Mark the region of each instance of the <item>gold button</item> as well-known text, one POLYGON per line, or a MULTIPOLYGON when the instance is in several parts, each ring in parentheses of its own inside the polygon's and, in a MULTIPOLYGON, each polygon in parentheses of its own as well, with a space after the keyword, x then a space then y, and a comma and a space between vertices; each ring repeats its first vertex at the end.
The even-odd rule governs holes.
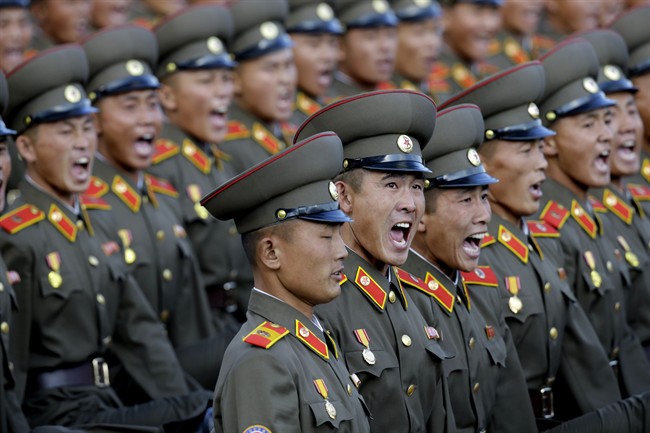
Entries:
POLYGON ((554 327, 552 327, 549 332, 549 334, 552 340, 556 340, 558 336, 558 330, 554 327))
POLYGON ((347 391, 348 395, 350 395, 351 397, 352 393, 352 388, 350 384, 347 384, 347 391))
POLYGON ((164 269, 162 275, 164 280, 169 281, 171 281, 173 275, 170 269, 164 269))
POLYGON ((0 331, 4 334, 8 334, 10 328, 8 323, 6 322, 2 322, 0 325, 0 331))
POLYGON ((99 265, 99 262, 98 258, 92 255, 88 257, 88 261, 91 266, 95 267, 99 265))
POLYGON ((616 302, 614 306, 614 310, 618 312, 619 311, 621 307, 621 303, 620 302, 616 302))
POLYGON ((156 238, 159 240, 163 240, 165 237, 165 232, 162 230, 158 230, 156 233, 156 238))
POLYGON ((98 294, 96 297, 97 302, 102 305, 106 304, 105 303, 105 298, 102 294, 98 294))
POLYGON ((410 346, 412 342, 411 338, 407 335, 406 334, 401 337, 401 340, 404 345, 404 346, 408 347, 410 346))
POLYGON ((160 316, 161 321, 166 322, 169 318, 170 313, 169 310, 165 309, 161 311, 160 316))
POLYGON ((4 285, 1 281, 0 284, 0 293, 4 291, 4 285))
POLYGON ((476 382, 473 387, 472 389, 474 393, 477 393, 478 392, 480 388, 480 384, 477 382, 476 382))
POLYGON ((109 345, 112 343, 112 338, 111 336, 107 336, 102 340, 104 345, 108 346, 109 345))
POLYGON ((83 230, 84 226, 84 222, 81 220, 77 220, 76 223, 76 225, 79 230, 83 230))
POLYGON ((232 225, 234 226, 230 226, 228 230, 228 234, 231 236, 236 236, 238 234, 236 226, 232 225))
POLYGON ((473 337, 472 336, 469 340, 469 348, 472 349, 474 348, 475 344, 475 338, 473 337))
POLYGON ((396 295, 394 291, 390 291, 389 294, 389 299, 390 303, 394 303, 396 300, 396 295))
POLYGON ((528 248, 530 252, 531 252, 535 251, 533 250, 533 246, 529 244, 528 243, 528 248))
POLYGON ((414 393, 415 389, 415 385, 411 384, 407 389, 406 394, 408 395, 406 396, 410 396, 414 393))
POLYGON ((544 291, 548 293, 548 291, 549 293, 551 289, 551 285, 550 282, 546 282, 544 285, 544 291))
POLYGON ((614 347, 611 353, 611 358, 613 359, 617 357, 620 351, 619 347, 614 347))

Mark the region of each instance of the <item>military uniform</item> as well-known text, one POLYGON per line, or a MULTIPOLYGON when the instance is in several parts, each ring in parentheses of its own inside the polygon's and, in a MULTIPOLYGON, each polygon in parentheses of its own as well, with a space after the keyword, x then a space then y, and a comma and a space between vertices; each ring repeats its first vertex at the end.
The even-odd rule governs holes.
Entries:
POLYGON ((494 65, 500 69, 504 69, 536 59, 550 50, 556 43, 556 41, 539 34, 535 34, 530 36, 518 36, 506 30, 502 30, 497 36, 490 47, 490 55, 486 60, 487 63, 494 65))
POLYGON ((291 119, 290 123, 294 125, 300 125, 310 116, 322 108, 323 104, 306 93, 298 89, 296 94, 295 109, 291 119))
POLYGON ((637 208, 641 208, 646 219, 649 219, 650 205, 650 153, 643 148, 640 155, 641 161, 641 167, 639 173, 624 180, 627 191, 631 197, 633 207, 637 208))
POLYGON ((437 96, 439 100, 443 102, 453 95, 475 84, 481 79, 498 71, 497 67, 484 62, 472 64, 468 64, 464 62, 448 47, 444 47, 441 54, 440 58, 430 74, 429 81, 429 85, 431 92, 437 96))
MULTIPOLYGON (((357 389, 358 384, 346 368, 342 355, 330 333, 313 313, 311 297, 308 302, 299 290, 313 290, 314 297, 323 288, 313 287, 314 282, 293 283, 285 284, 286 270, 279 274, 277 268, 269 268, 257 252, 250 258, 256 262, 255 280, 258 287, 252 291, 246 322, 226 352, 226 358, 215 391, 214 408, 216 432, 250 431, 261 432, 369 432, 368 412, 357 389)), ((218 219, 235 219, 239 232, 256 236, 259 230, 271 226, 276 230, 296 220, 310 221, 313 225, 332 224, 337 226, 350 220, 338 207, 334 185, 330 180, 338 172, 343 154, 340 140, 334 133, 328 132, 309 137, 264 163, 250 169, 210 193, 201 203, 218 219), (316 159, 319 164, 305 164, 316 159)), ((293 254, 280 246, 284 256, 293 254)), ((258 250, 259 244, 251 244, 251 249, 258 250)), ((339 237, 339 248, 343 253, 343 245, 339 237)), ((284 266, 283 258, 279 258, 280 266, 284 266)), ((337 281, 329 281, 335 288, 337 281)))

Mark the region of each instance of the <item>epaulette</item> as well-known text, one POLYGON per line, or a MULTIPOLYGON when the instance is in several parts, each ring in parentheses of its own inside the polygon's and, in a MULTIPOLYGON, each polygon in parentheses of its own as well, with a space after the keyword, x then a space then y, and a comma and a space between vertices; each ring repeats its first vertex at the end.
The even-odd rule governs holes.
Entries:
POLYGON ((297 131, 298 127, 294 124, 288 121, 281 121, 280 124, 281 129, 283 137, 284 137, 287 143, 291 143, 295 134, 297 131))
POLYGON ((520 64, 529 61, 530 57, 523 47, 516 41, 512 38, 508 38, 504 43, 503 53, 504 52, 508 58, 516 64, 520 64))
POLYGON ((74 243, 76 239, 76 235, 78 231, 78 229, 74 222, 59 208, 56 204, 52 203, 48 212, 47 217, 50 222, 69 242, 74 243))
POLYGON ((159 163, 172 157, 180 152, 180 147, 175 143, 169 140, 165 139, 157 139, 154 145, 154 153, 152 159, 152 164, 154 165, 159 163))
POLYGON ((269 153, 273 155, 284 149, 285 147, 284 143, 267 130, 261 123, 255 122, 253 125, 253 137, 256 142, 264 149, 269 153))
POLYGON ((243 338, 243 342, 249 343, 249 344, 267 349, 274 345, 278 341, 288 334, 289 330, 281 326, 268 321, 265 321, 258 326, 250 333, 243 338))
POLYGON ((303 113, 310 116, 317 112, 321 107, 318 103, 311 98, 306 95, 302 92, 298 92, 296 99, 296 105, 299 110, 303 113))
POLYGON ((634 214, 634 208, 621 200, 609 189, 605 189, 603 196, 604 206, 616 216, 627 224, 630 225, 632 222, 634 214))
POLYGON ((595 197, 590 195, 589 194, 588 199, 588 200, 590 204, 595 212, 603 213, 607 213, 607 209, 603 203, 595 197))
POLYGON ((329 359, 329 351, 326 342, 325 342, 312 332, 302 323, 296 318, 295 325, 295 336, 304 344, 313 351, 325 359, 329 359))
POLYGON ((554 201, 549 201, 544 208, 540 216, 540 218, 558 230, 562 230, 561 229, 570 215, 569 211, 560 204, 554 201))
POLYGON ((645 180, 650 183, 650 159, 648 158, 644 158, 642 162, 640 173, 645 180))
POLYGON ((449 78, 450 71, 449 67, 445 64, 441 62, 436 62, 433 67, 428 77, 427 82, 429 88, 431 92, 436 93, 446 93, 450 91, 451 87, 447 81, 448 76, 449 78))
POLYGON ((7 232, 11 234, 15 234, 23 229, 43 220, 45 216, 44 212, 43 212, 33 205, 25 204, 15 209, 0 217, 0 226, 7 232))
POLYGON ((361 267, 359 265, 354 281, 356 286, 378 307, 383 310, 385 306, 387 295, 383 288, 361 267))
POLYGON ((488 266, 479 266, 473 270, 475 271, 467 272, 461 272, 463 280, 466 284, 471 284, 498 287, 498 279, 496 275, 492 269, 488 266))
POLYGON ((421 279, 402 269, 396 266, 394 268, 398 278, 401 282, 410 286, 418 288, 424 291, 428 289, 426 286, 425 282, 421 279))
POLYGON ((529 252, 527 244, 521 240, 504 226, 500 224, 498 231, 498 238, 499 242, 503 245, 525 264, 528 262, 528 256, 529 252))
POLYGON ((182 146, 182 152, 186 159, 190 161, 194 166, 204 174, 208 174, 210 170, 211 165, 209 157, 194 143, 189 139, 184 139, 182 146))
POLYGON ((488 233, 486 233, 484 237, 481 241, 480 243, 480 247, 483 248, 495 243, 497 241, 496 240, 493 236, 488 233))
POLYGON ((595 239, 597 232, 598 227, 596 223, 586 211, 582 207, 576 199, 572 200, 571 214, 576 221, 583 230, 593 239, 595 239))
POLYGON ((178 192, 171 183, 167 181, 149 174, 145 174, 145 180, 146 184, 150 187, 151 191, 173 197, 178 197, 178 192))
POLYGON ((639 184, 628 184, 627 186, 628 190, 634 199, 641 201, 646 201, 650 200, 650 186, 643 185, 639 184))
POLYGON ((450 313, 454 310, 453 309, 455 298, 443 284, 434 277, 431 273, 427 272, 426 281, 414 276, 411 274, 398 268, 395 269, 398 269, 397 275, 400 281, 401 282, 417 289, 432 297, 450 313))
POLYGON ((91 176, 91 181, 90 179, 89 185, 87 189, 84 193, 85 196, 90 197, 101 197, 107 193, 110 189, 108 184, 100 178, 96 176, 91 176))
POLYGON ((348 281, 347 275, 343 274, 342 273, 342 277, 339 283, 339 285, 343 285, 344 283, 348 281))
POLYGON ((533 237, 559 237, 560 233, 550 224, 545 221, 528 220, 527 223, 528 228, 530 232, 533 237))
POLYGON ((80 201, 83 206, 88 209, 99 210, 110 210, 111 206, 108 202, 101 198, 85 194, 79 196, 80 201))
POLYGON ((250 132, 248 128, 241 122, 234 120, 230 120, 227 124, 227 133, 225 139, 227 141, 235 140, 250 137, 250 132))
POLYGON ((114 194, 131 210, 136 213, 139 211, 141 203, 141 198, 138 192, 133 188, 119 175, 115 175, 112 184, 111 189, 114 194))

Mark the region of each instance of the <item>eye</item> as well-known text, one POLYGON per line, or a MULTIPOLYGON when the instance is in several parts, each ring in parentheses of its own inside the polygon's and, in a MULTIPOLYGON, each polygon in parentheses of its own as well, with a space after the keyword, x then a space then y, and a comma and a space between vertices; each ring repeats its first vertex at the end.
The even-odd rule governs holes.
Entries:
POLYGON ((390 182, 386 184, 386 186, 387 188, 396 189, 398 188, 397 184, 394 182, 390 182))

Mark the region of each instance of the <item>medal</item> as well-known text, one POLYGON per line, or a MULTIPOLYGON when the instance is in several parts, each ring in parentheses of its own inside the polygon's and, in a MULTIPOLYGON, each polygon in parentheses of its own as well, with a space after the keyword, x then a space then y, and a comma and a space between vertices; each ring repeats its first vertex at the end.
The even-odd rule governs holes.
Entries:
POLYGON ((621 245, 625 252, 624 256, 629 265, 635 268, 639 266, 639 260, 636 254, 632 252, 630 247, 624 237, 619 235, 617 239, 620 245, 621 245))
POLYGON ((362 351, 362 355, 365 361, 370 365, 374 365, 376 361, 375 355, 374 354, 370 349, 366 348, 362 351))
POLYGON ((602 282, 602 278, 596 269, 595 259, 591 251, 586 251, 583 256, 588 266, 591 270, 590 275, 593 285, 597 288, 601 287, 602 282))
POLYGON ((506 286, 508 290, 512 296, 509 298, 508 303, 509 308, 514 314, 518 314, 523 308, 523 303, 518 296, 520 289, 520 280, 519 276, 506 276, 505 279, 506 286))
POLYGON ((324 399, 325 409, 328 415, 331 419, 335 419, 337 414, 336 409, 332 403, 328 399, 328 389, 323 379, 314 379, 313 382, 315 386, 317 391, 324 399))
POLYGON ((189 197, 194 204, 194 209, 197 215, 202 219, 207 219, 209 215, 207 209, 200 204, 200 200, 202 195, 201 190, 199 186, 195 184, 192 184, 187 187, 187 192, 189 197))
POLYGON ((602 282, 602 278, 599 273, 595 270, 592 270, 590 274, 591 279, 595 287, 598 288, 601 286, 602 282))
POLYGON ((56 289, 60 287, 62 283, 62 279, 61 275, 57 272, 51 270, 48 274, 48 280, 52 287, 56 289))
POLYGON ((333 404, 327 400, 325 402, 325 407, 326 411, 331 419, 335 419, 336 417, 336 410, 333 404))
POLYGON ((118 229, 118 235, 122 241, 124 248, 124 259, 127 264, 133 264, 136 260, 136 255, 135 251, 131 248, 132 240, 132 235, 130 229, 118 229))
POLYGON ((197 215, 202 219, 207 219, 209 215, 209 213, 206 208, 202 206, 199 202, 194 203, 194 208, 197 215))
POLYGON ((136 258, 136 254, 133 249, 129 248, 126 248, 125 251, 124 255, 126 263, 128 264, 132 264, 135 262, 136 258))
POLYGON ((371 365, 375 365, 376 359, 374 354, 369 348, 369 337, 365 329, 361 328, 353 331, 355 335, 360 344, 364 345, 364 349, 362 355, 367 364, 371 365))
POLYGON ((511 311, 515 314, 517 314, 522 310, 523 306, 521 299, 516 296, 511 296, 508 301, 508 305, 511 311))
POLYGON ((48 274, 48 280, 52 287, 56 289, 60 287, 63 281, 61 276, 59 272, 61 261, 60 256, 58 252, 53 252, 46 255, 46 261, 51 270, 48 274))

